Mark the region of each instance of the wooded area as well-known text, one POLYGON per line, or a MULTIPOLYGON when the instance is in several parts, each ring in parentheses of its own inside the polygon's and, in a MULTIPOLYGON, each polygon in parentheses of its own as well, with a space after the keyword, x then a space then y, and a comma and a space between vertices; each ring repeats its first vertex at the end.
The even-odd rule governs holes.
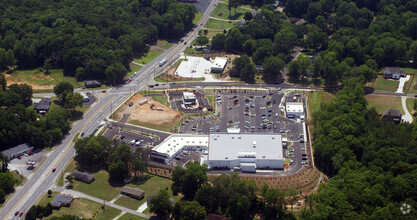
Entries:
POLYGON ((30 0, 26 1, 16 0, 0 1, 0 71, 16 65, 20 68, 33 68, 42 67, 47 70, 53 68, 63 68, 65 74, 75 76, 77 80, 92 79, 98 79, 114 85, 122 82, 130 63, 135 56, 142 56, 148 49, 145 44, 156 42, 159 38, 177 39, 186 31, 191 29, 196 9, 192 4, 179 3, 175 0, 154 0, 80 1, 64 0, 60 1, 48 0, 30 0))

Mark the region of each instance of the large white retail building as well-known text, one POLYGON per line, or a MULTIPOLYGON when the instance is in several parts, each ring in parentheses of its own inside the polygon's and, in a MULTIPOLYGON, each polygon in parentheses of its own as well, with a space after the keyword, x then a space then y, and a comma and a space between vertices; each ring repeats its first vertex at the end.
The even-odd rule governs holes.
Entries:
POLYGON ((209 169, 224 169, 228 170, 235 169, 240 169, 244 172, 256 172, 256 169, 283 169, 283 155, 282 138, 281 134, 262 134, 240 133, 214 133, 209 135, 209 146, 207 160, 205 163, 209 165, 209 169))

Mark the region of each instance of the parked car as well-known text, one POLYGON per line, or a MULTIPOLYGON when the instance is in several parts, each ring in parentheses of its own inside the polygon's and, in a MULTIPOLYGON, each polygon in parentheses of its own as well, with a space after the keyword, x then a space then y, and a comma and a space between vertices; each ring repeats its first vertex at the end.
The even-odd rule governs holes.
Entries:
POLYGON ((52 172, 55 172, 56 170, 56 168, 54 168, 53 167, 52 172))

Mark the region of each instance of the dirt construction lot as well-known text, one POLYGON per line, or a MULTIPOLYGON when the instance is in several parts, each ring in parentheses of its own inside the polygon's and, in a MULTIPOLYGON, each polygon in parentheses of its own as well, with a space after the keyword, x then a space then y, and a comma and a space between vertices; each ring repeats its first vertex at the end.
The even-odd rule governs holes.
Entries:
POLYGON ((175 111, 164 105, 160 103, 155 101, 150 97, 144 97, 140 94, 136 94, 130 99, 115 113, 114 118, 116 120, 122 120, 123 115, 130 114, 129 118, 127 120, 128 123, 136 124, 147 127, 168 131, 181 121, 185 116, 179 112, 175 111), (149 100, 146 104, 140 105, 138 104, 145 99, 149 100), (129 108, 129 104, 133 102, 133 105, 129 108), (157 110, 155 109, 162 108, 162 111, 157 110), (151 105, 155 105, 151 108, 151 105))

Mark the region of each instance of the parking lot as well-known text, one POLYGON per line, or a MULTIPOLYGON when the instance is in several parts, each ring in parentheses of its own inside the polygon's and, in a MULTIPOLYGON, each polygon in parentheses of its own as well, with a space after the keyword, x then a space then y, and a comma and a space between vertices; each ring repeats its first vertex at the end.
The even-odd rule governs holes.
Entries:
POLYGON ((287 137, 291 143, 289 148, 284 148, 284 156, 292 161, 291 169, 298 169, 307 162, 303 162, 306 157, 307 148, 304 142, 305 136, 303 129, 303 123, 294 119, 289 119, 284 117, 284 106, 280 104, 284 97, 284 93, 278 90, 272 91, 248 91, 222 90, 221 92, 217 91, 216 102, 216 107, 217 115, 198 117, 187 120, 179 127, 179 133, 202 134, 208 134, 212 132, 227 132, 227 128, 239 128, 241 133, 281 133, 283 137, 287 137))
POLYGON ((40 164, 43 159, 50 151, 46 151, 41 149, 34 149, 32 155, 25 154, 20 158, 22 159, 15 158, 11 160, 8 166, 9 170, 16 170, 21 174, 26 177, 31 173, 32 173, 35 168, 40 164), (28 162, 32 162, 33 160, 34 164, 32 167, 28 162))

